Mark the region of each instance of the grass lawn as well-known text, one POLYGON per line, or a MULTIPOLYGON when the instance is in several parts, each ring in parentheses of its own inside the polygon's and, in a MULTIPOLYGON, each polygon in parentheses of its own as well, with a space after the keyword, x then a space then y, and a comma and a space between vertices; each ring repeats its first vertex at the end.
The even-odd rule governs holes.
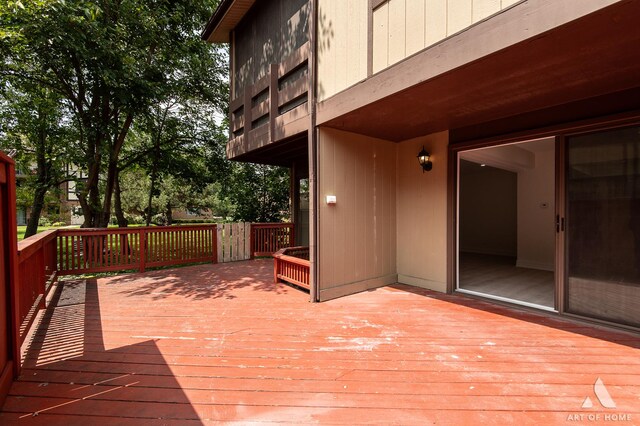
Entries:
MULTIPOLYGON (((24 235, 26 231, 26 226, 17 226, 17 237, 18 241, 20 241, 24 239, 24 235)), ((41 232, 52 229, 57 229, 60 227, 44 226, 39 226, 37 232, 41 232)))

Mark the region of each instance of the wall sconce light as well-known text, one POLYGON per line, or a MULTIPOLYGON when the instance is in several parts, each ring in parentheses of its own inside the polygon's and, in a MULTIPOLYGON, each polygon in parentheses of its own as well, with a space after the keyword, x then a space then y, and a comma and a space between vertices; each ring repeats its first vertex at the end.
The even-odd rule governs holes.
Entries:
POLYGON ((431 171, 432 169, 432 163, 430 160, 430 154, 425 150, 424 146, 423 146, 421 151, 419 152, 417 156, 419 163, 423 170, 423 174, 426 171, 431 171))

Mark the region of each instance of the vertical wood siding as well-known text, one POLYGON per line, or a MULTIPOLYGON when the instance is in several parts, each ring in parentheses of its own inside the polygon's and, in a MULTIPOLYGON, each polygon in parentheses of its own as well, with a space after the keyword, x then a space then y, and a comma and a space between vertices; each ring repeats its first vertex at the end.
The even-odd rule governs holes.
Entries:
POLYGON ((247 15, 235 29, 234 66, 236 74, 234 80, 234 94, 243 91, 246 85, 253 84, 268 73, 270 64, 279 63, 285 58, 308 41, 309 9, 309 4, 307 0, 274 0, 267 2, 257 2, 247 15))
POLYGON ((320 129, 319 189, 320 195, 319 220, 320 274, 319 278, 320 298, 324 300, 396 282, 396 143, 330 129, 320 129), (326 195, 336 195, 337 203, 331 207, 324 202, 326 195))
POLYGON ((367 73, 367 38, 368 0, 319 0, 318 23, 317 35, 318 39, 318 96, 320 100, 325 99, 365 78, 367 73))
POLYGON ((398 282, 428 288, 439 291, 446 291, 447 239, 447 156, 448 132, 441 132, 399 143, 398 162, 397 209, 397 230, 398 258, 397 262, 398 282), (417 162, 416 156, 423 144, 432 157, 433 165, 432 171, 423 173, 417 162))
POLYGON ((514 4, 520 0, 388 0, 373 11, 373 72, 378 72, 389 66, 482 20, 514 4))

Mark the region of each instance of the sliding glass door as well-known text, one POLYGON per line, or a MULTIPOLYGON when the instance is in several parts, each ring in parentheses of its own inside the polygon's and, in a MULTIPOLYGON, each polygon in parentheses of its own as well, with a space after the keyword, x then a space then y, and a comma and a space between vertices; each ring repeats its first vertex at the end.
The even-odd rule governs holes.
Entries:
POLYGON ((566 243, 565 310, 570 313, 640 327, 640 126, 636 126, 567 137, 566 142, 565 185, 566 243))

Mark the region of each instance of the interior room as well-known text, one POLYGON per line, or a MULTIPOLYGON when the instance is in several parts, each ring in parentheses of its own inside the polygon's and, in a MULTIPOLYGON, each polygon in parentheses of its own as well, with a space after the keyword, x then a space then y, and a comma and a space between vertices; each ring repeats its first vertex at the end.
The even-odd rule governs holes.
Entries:
POLYGON ((458 221, 458 275, 457 290, 549 310, 555 310, 555 141, 552 137, 538 140, 466 151, 459 154, 458 221))

